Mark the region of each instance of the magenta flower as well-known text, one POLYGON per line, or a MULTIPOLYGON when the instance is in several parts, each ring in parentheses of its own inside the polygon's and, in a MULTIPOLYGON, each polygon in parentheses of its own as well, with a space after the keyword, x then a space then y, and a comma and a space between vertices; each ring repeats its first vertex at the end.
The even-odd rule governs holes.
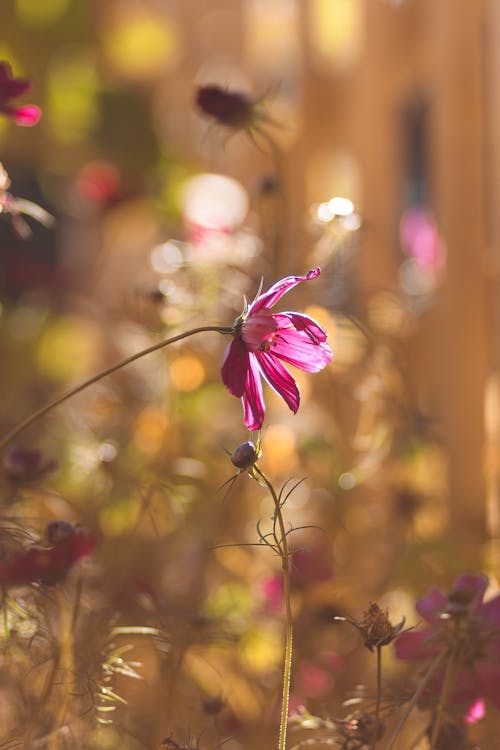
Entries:
POLYGON ((0 61, 0 112, 9 116, 19 125, 28 126, 34 126, 39 120, 41 115, 41 111, 36 105, 27 105, 20 107, 15 107, 10 104, 10 100, 17 98, 30 89, 31 85, 29 80, 13 77, 10 65, 4 61, 0 61))
POLYGON ((308 372, 318 372, 329 363, 333 355, 326 341, 326 332, 311 317, 295 312, 270 313, 270 308, 274 306, 284 294, 303 281, 316 278, 320 272, 319 268, 307 272, 306 276, 291 276, 283 278, 257 297, 235 322, 234 329, 235 337, 226 351, 222 367, 222 380, 232 395, 242 398, 245 424, 249 430, 261 429, 265 413, 261 377, 283 398, 291 410, 296 414, 300 403, 300 394, 295 381, 283 365, 284 361, 308 372))
POLYGON ((416 609, 431 627, 402 633, 395 642, 396 657, 407 660, 429 660, 437 658, 443 652, 447 654, 442 666, 426 687, 419 701, 421 708, 433 708, 441 691, 446 661, 453 658, 454 684, 448 703, 456 708, 464 718, 470 714, 470 710, 484 697, 500 709, 500 595, 484 603, 483 597, 488 585, 487 576, 462 575, 447 596, 434 586, 424 597, 416 603, 416 609))

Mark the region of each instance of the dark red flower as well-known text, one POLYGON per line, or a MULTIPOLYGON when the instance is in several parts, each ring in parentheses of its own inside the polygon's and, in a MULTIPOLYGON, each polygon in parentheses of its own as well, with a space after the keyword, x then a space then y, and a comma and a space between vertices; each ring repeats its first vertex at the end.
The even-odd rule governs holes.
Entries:
MULTIPOLYGON (((483 597, 489 581, 484 575, 462 575, 447 595, 435 587, 431 588, 423 598, 416 603, 417 612, 429 623, 425 629, 403 633, 395 642, 396 657, 414 661, 434 659, 443 653, 454 659, 456 674, 453 691, 449 703, 466 715, 468 710, 482 698, 488 699, 500 709, 500 595, 483 603, 483 597)), ((419 705, 424 708, 432 707, 440 693, 445 669, 444 665, 430 682, 419 700, 419 705)))
MULTIPOLYGON (((77 561, 89 555, 96 544, 96 537, 87 531, 73 527, 72 533, 62 534, 62 540, 48 548, 37 546, 33 546, 15 555, 7 563, 0 563, 0 584, 7 587, 33 583, 54 584, 64 579, 69 571, 77 561)), ((51 538, 58 538, 58 534, 52 534, 51 538)))
POLYGON ((36 105, 27 105, 20 107, 15 107, 10 104, 11 100, 16 98, 28 91, 31 86, 29 80, 18 78, 13 78, 10 64, 4 61, 0 61, 0 112, 9 116, 19 125, 28 126, 34 126, 39 120, 41 115, 41 111, 36 105))

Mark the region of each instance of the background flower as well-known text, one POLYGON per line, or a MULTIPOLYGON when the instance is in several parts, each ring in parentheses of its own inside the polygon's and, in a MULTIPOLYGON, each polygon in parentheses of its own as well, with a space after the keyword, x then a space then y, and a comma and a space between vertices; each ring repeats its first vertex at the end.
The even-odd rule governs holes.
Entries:
POLYGON ((21 107, 15 107, 10 104, 11 100, 17 98, 30 89, 31 84, 28 80, 19 78, 14 78, 9 64, 4 61, 0 61, 0 112, 10 116, 18 125, 29 126, 35 125, 39 120, 41 115, 41 111, 36 105, 25 105, 21 107))
MULTIPOLYGON (((395 642, 396 657, 407 660, 422 660, 436 658, 444 651, 450 655, 454 653, 456 674, 455 685, 449 702, 465 715, 479 699, 486 698, 500 709, 500 595, 484 603, 483 598, 489 580, 485 576, 462 575, 447 596, 434 586, 426 595, 416 603, 416 609, 431 627, 405 632, 395 642)), ((423 692, 420 701, 422 707, 429 708, 435 705, 436 697, 440 694, 444 670, 444 665, 423 692)))

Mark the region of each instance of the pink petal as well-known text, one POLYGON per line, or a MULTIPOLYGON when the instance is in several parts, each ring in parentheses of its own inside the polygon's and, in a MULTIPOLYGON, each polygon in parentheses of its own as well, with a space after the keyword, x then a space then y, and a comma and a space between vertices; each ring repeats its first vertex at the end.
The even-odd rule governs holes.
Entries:
POLYGON ((274 340, 270 350, 273 355, 307 372, 317 372, 321 370, 331 361, 333 354, 328 344, 324 343, 315 343, 305 331, 298 331, 293 328, 280 329, 274 340))
POLYGON ((244 410, 244 422, 248 430, 257 430, 261 428, 264 419, 265 411, 260 373, 255 355, 250 354, 245 386, 245 391, 242 398, 244 410))
POLYGON ((285 294, 294 287, 303 281, 316 278, 320 273, 320 269, 318 268, 309 271, 305 276, 289 276, 282 279, 273 285, 264 293, 258 296, 249 307, 248 313, 249 315, 263 309, 269 309, 285 294))
POLYGON ((290 312, 286 311, 272 315, 281 327, 289 328, 289 324, 287 321, 291 322, 294 328, 298 331, 304 331, 314 343, 326 342, 327 336, 326 331, 313 319, 306 315, 295 312, 290 312))
POLYGON ((430 630, 410 631, 402 634, 395 640, 395 650, 397 658, 404 659, 414 659, 418 660, 430 658, 438 654, 441 649, 442 644, 436 636, 435 631, 430 630))
POLYGON ((432 587, 423 598, 417 601, 416 608, 419 614, 428 622, 432 624, 442 624, 443 622, 441 615, 444 609, 446 608, 448 601, 445 595, 436 587, 432 587))
POLYGON ((485 714, 485 706, 483 698, 478 698, 469 708, 464 721, 468 724, 474 724, 484 718, 485 714))
POLYGON ((235 337, 227 348, 225 353, 221 370, 222 379, 230 393, 238 397, 242 397, 246 388, 247 375, 249 368, 249 354, 244 344, 239 337, 235 337))
POLYGON ((496 596, 496 597, 490 600, 483 604, 481 608, 481 615, 484 619, 488 621, 491 627, 500 627, 500 596, 496 596))
POLYGON ((41 116, 41 112, 40 108, 34 105, 29 105, 13 110, 13 119, 18 125, 25 126, 32 126, 38 123, 41 116))
POLYGON ((267 382, 285 401, 291 410, 296 413, 299 407, 300 401, 300 394, 294 379, 281 363, 272 353, 259 351, 255 353, 260 369, 267 382))

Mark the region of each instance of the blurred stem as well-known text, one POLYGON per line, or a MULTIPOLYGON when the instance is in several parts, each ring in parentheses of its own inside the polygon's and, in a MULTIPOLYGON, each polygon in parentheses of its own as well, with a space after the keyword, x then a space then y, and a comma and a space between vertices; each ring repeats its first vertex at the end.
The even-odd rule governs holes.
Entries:
POLYGON ((264 129, 258 129, 257 132, 267 146, 271 156, 275 173, 277 178, 276 195, 276 211, 274 219, 274 227, 272 227, 272 249, 273 269, 274 275, 279 276, 282 272, 281 264, 282 258, 282 250, 285 233, 287 205, 285 190, 285 181, 284 158, 283 153, 272 136, 264 129))
POLYGON ((100 380, 148 354, 163 348, 170 344, 181 340, 198 333, 207 332, 217 332, 223 334, 229 334, 233 332, 233 327, 207 326, 196 328, 161 341, 99 372, 94 376, 68 391, 45 406, 39 409, 30 415, 4 436, 0 443, 0 452, 19 434, 39 419, 64 402, 100 380))
POLYGON ((376 651, 377 656, 376 663, 376 697, 375 718, 374 731, 372 743, 372 749, 375 748, 379 738, 381 698, 382 688, 382 647, 377 644, 376 651))
POLYGON ((386 750, 392 750, 397 740, 404 725, 431 677, 432 677, 449 651, 443 650, 430 665, 420 682, 403 715, 399 721, 391 737, 386 750))
POLYGON ((264 473, 255 464, 254 468, 257 474, 261 477, 271 494, 275 505, 275 517, 278 521, 281 537, 279 541, 279 552, 281 556, 285 607, 285 647, 284 656, 282 701, 278 750, 286 750, 286 740, 291 674, 293 650, 293 630, 290 591, 290 558, 287 537, 279 498, 273 486, 264 473))
POLYGON ((447 662, 438 704, 435 715, 430 741, 429 750, 433 750, 436 746, 443 721, 445 710, 447 703, 455 672, 456 654, 454 649, 449 654, 447 662))
MULTIPOLYGON (((68 680, 72 680, 72 676, 74 671, 73 648, 73 626, 74 614, 66 598, 63 587, 58 587, 57 594, 59 606, 60 630, 60 645, 58 665, 68 680)), ((60 731, 64 725, 65 720, 68 712, 69 704, 72 691, 70 684, 62 684, 63 694, 59 703, 56 714, 48 750, 58 750, 62 737, 60 731)))

